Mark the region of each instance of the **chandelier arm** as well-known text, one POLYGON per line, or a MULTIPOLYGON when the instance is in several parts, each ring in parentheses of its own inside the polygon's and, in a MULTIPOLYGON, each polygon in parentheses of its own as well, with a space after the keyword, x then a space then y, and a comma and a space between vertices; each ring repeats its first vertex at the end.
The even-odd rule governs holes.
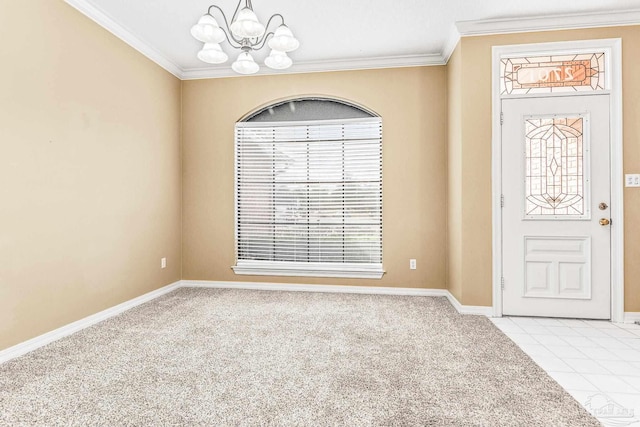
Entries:
POLYGON ((262 49, 265 45, 269 37, 274 35, 274 32, 269 32, 263 37, 261 41, 259 41, 254 45, 250 48, 254 51, 258 51, 262 49))
MULTIPOLYGON (((231 22, 233 23, 235 20, 240 9, 241 3, 242 5, 242 0, 239 0, 238 4, 232 16, 231 22)), ((249 7, 249 5, 248 0, 245 0, 245 7, 249 7)), ((227 24, 227 26, 229 29, 230 32, 230 28, 227 24)), ((252 7, 251 9, 253 10, 252 7)))
MULTIPOLYGON (((265 28, 268 32, 269 27, 271 23, 274 18, 278 17, 282 20, 282 25, 285 25, 285 21, 283 16, 281 14, 277 13, 270 17, 265 27, 265 28)), ((262 48, 265 45, 267 37, 274 34, 274 32, 270 32, 266 34, 265 34, 263 38, 262 39, 258 39, 255 44, 256 45, 260 44, 261 45, 258 49, 258 50, 262 48)))
POLYGON ((278 17, 281 19, 282 25, 285 25, 285 21, 283 16, 281 14, 277 13, 270 17, 265 27, 267 29, 268 29, 271 23, 274 18, 278 17))
POLYGON ((230 31, 228 32, 224 30, 226 29, 221 28, 226 37, 227 41, 232 48, 237 49, 241 49, 242 47, 241 43, 238 42, 233 36, 230 31))
MULTIPOLYGON (((221 8, 216 5, 211 5, 209 8, 207 13, 212 16, 211 10, 214 8, 218 10, 222 16, 227 31, 226 32, 224 28, 221 28, 225 34, 226 37, 230 44, 231 44, 231 40, 232 40, 239 45, 241 44, 241 40, 236 39, 230 29, 230 26, 228 21, 224 12, 221 8)), ((236 12, 237 14, 237 10, 236 8, 236 12)), ((234 16, 235 18, 235 14, 234 12, 234 16)))

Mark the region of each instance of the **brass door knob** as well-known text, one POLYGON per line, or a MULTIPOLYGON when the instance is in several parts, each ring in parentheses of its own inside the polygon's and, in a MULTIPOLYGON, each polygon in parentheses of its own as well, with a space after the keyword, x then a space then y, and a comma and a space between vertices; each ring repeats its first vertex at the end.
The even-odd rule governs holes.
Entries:
POLYGON ((599 221, 599 222, 601 226, 605 226, 610 225, 610 220, 606 218, 601 218, 599 221))

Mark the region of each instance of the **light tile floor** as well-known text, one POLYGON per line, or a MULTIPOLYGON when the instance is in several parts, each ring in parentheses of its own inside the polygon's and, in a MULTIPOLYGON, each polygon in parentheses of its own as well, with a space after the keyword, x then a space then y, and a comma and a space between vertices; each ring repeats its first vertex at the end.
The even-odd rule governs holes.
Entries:
POLYGON ((640 426, 640 325, 630 324, 616 324, 606 321, 515 317, 491 318, 492 322, 515 342, 540 366, 579 402, 606 426, 640 426))

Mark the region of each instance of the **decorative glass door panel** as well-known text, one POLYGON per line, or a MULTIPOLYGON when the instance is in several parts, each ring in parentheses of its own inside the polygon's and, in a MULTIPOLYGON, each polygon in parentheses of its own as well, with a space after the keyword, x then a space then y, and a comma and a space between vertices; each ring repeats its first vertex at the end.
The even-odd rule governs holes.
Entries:
POLYGON ((564 116, 527 116, 524 120, 524 139, 525 173, 524 210, 526 219, 590 219, 589 198, 590 190, 588 172, 589 159, 588 116, 581 114, 564 116))
POLYGON ((500 64, 500 89, 501 95, 514 95, 567 92, 595 92, 607 90, 606 68, 607 58, 604 52, 543 56, 526 56, 506 58, 502 58, 500 64))

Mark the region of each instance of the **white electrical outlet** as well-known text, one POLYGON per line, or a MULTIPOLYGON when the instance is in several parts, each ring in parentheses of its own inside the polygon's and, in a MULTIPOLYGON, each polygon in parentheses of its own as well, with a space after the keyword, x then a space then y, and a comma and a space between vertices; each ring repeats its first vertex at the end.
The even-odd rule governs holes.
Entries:
POLYGON ((410 268, 411 270, 415 270, 417 267, 416 263, 416 259, 410 259, 410 268))
POLYGON ((628 187, 640 187, 640 174, 626 174, 625 177, 625 186, 628 187))
POLYGON ((161 258, 161 267, 162 269, 166 268, 167 264, 167 262, 166 258, 161 258))

